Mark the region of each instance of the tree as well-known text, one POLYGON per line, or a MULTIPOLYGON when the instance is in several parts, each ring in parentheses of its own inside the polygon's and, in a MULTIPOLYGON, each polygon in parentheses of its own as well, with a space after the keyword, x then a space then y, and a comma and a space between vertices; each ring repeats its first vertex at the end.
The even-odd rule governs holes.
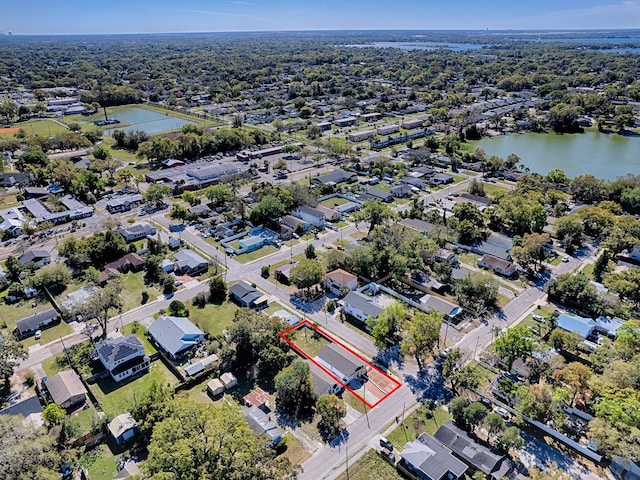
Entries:
POLYGON ((442 364, 442 371, 443 377, 449 379, 451 385, 451 389, 456 395, 464 389, 475 389, 479 386, 481 379, 481 373, 479 369, 472 364, 463 364, 462 351, 458 348, 454 348, 449 350, 442 364))
POLYGON ((453 209, 453 213, 456 220, 455 228, 458 233, 458 239, 462 244, 471 245, 480 240, 484 239, 486 235, 484 220, 482 213, 476 206, 468 202, 457 204, 453 209))
POLYGON ((625 299, 634 302, 637 308, 640 304, 640 271, 634 268, 630 268, 621 272, 614 273, 607 276, 604 281, 605 286, 618 295, 621 299, 625 299))
POLYGON ((496 354, 501 358, 505 365, 507 371, 510 371, 514 361, 519 358, 525 360, 530 355, 533 350, 533 340, 530 331, 523 325, 517 325, 517 326, 504 330, 498 337, 493 344, 493 348, 496 354))
POLYGON ((251 222, 257 225, 262 224, 270 220, 278 217, 285 213, 285 207, 280 198, 272 195, 265 196, 265 197, 253 207, 249 215, 249 218, 251 222))
POLYGON ((44 421, 51 427, 55 426, 61 423, 66 416, 65 410, 59 405, 55 403, 51 403, 45 407, 42 414, 44 421))
POLYGON ((152 203, 156 204, 158 206, 162 205, 166 196, 170 195, 170 189, 167 185, 155 184, 150 184, 147 189, 143 196, 145 202, 152 203))
POLYGON ((111 158, 112 156, 110 149, 106 146, 104 145, 99 145, 92 151, 92 155, 97 159, 103 161, 111 158))
POLYGON ((216 206, 219 206, 234 199, 233 191, 229 185, 225 184, 221 184, 219 185, 214 185, 206 188, 204 192, 206 198, 216 206))
POLYGON ((572 395, 570 405, 573 406, 576 398, 579 393, 585 394, 589 385, 589 381, 593 374, 592 370, 587 366, 578 362, 571 362, 561 369, 555 371, 553 377, 556 381, 566 386, 572 395))
POLYGON ((558 218, 554 224, 555 232, 558 239, 564 242, 568 253, 572 253, 576 249, 581 247, 583 243, 583 237, 584 229, 582 221, 575 215, 566 215, 566 216, 558 218))
POLYGON ((423 361, 427 358, 427 355, 432 353, 434 348, 439 342, 440 331, 442 324, 442 316, 438 313, 434 311, 430 313, 419 312, 415 314, 409 322, 405 332, 403 340, 401 344, 401 352, 404 354, 410 354, 414 356, 420 367, 423 361))
POLYGON ((209 302, 220 304, 225 301, 227 294, 227 285, 222 276, 219 275, 212 278, 209 282, 209 302))
POLYGON ((570 186, 570 192, 576 200, 586 204, 606 200, 609 194, 610 185, 608 181, 598 179, 590 174, 586 174, 574 178, 570 186))
POLYGON ((449 411, 451 414, 455 423, 459 425, 465 425, 464 412, 465 408, 470 404, 469 400, 463 397, 457 396, 451 400, 448 406, 449 411))
POLYGON ((602 282, 604 276, 609 273, 613 272, 615 268, 615 263, 613 260, 610 250, 605 248, 600 255, 596 260, 594 264, 593 275, 595 282, 602 282))
POLYGON ((489 413, 484 417, 483 423, 488 433, 488 438, 499 438, 503 431, 505 430, 506 426, 505 422, 502 416, 496 413, 489 413))
POLYGON ((281 174, 287 170, 288 170, 288 165, 286 161, 282 158, 279 158, 275 163, 273 166, 273 170, 280 172, 281 174))
POLYGON ((364 202, 360 211, 353 213, 357 225, 358 220, 367 222, 370 226, 368 232, 370 234, 376 226, 380 225, 387 220, 395 217, 394 212, 386 205, 379 200, 368 200, 364 202))
POLYGON ((20 264, 15 256, 11 255, 6 258, 5 266, 7 271, 7 277, 9 281, 14 282, 19 282, 20 278, 20 274, 24 268, 20 264))
POLYGON ((49 265, 40 269, 30 278, 29 282, 31 286, 37 289, 41 289, 45 287, 62 290, 71 280, 71 273, 65 264, 55 264, 53 265, 49 265))
POLYGON ((190 314, 184 303, 178 300, 173 300, 169 305, 169 313, 171 316, 182 317, 186 317, 190 314))
POLYGON ((14 369, 19 365, 21 361, 27 358, 28 354, 23 345, 11 337, 8 336, 4 338, 0 338, 0 378, 3 382, 1 391, 6 391, 10 383, 10 379, 14 372, 14 369))
POLYGON ((192 206, 199 205, 200 203, 200 197, 199 197, 194 193, 190 191, 186 191, 184 192, 183 192, 181 197, 183 201, 187 202, 188 204, 192 206))
POLYGON ((23 417, 16 415, 0 415, 0 478, 8 480, 25 480, 29 479, 48 480, 59 480, 59 471, 61 460, 55 444, 55 440, 45 429, 37 428, 30 422, 25 422, 23 417))
POLYGON ((323 266, 319 261, 305 258, 296 264, 290 271, 290 278, 292 283, 299 289, 306 290, 307 294, 311 287, 320 283, 325 274, 325 270, 323 266))
POLYGON ((15 163, 15 167, 22 172, 29 172, 33 173, 35 169, 47 167, 49 160, 46 154, 40 148, 35 150, 28 150, 24 153, 19 156, 15 163))
POLYGON ((502 448, 508 452, 510 450, 517 450, 521 449, 524 445, 524 440, 521 435, 520 430, 514 426, 510 426, 505 429, 500 439, 500 444, 502 448))
POLYGON ((549 244, 550 240, 549 234, 532 233, 530 234, 524 234, 521 245, 513 248, 511 254, 514 259, 519 263, 526 266, 533 264, 536 271, 538 271, 539 267, 546 258, 547 256, 547 251, 545 247, 549 244))
POLYGON ((164 480, 171 478, 176 480, 209 479, 224 478, 242 480, 256 479, 273 480, 286 477, 293 471, 288 460, 277 459, 258 441, 238 408, 232 404, 208 405, 190 401, 186 397, 173 400, 170 415, 155 424, 148 448, 149 454, 146 467, 151 480, 164 480))
POLYGON ((313 405, 314 399, 313 388, 311 383, 310 368, 308 363, 300 359, 296 359, 291 364, 276 375, 275 380, 276 401, 279 408, 288 413, 293 414, 306 411, 313 405))
POLYGON ((544 470, 535 466, 529 469, 528 475, 531 480, 571 480, 571 476, 566 473, 561 469, 557 465, 554 461, 550 464, 545 465, 544 470))
POLYGON ((491 274, 480 272, 471 272, 461 279, 457 280, 454 287, 456 299, 461 306, 472 312, 478 314, 487 308, 494 306, 498 297, 498 281, 491 274))
POLYGON ((320 396, 316 402, 316 414, 320 416, 320 419, 318 423, 318 429, 326 438, 331 439, 335 437, 340 431, 340 420, 345 417, 347 412, 346 405, 343 400, 332 394, 326 394, 320 396))
POLYGON ((396 301, 388 306, 380 313, 376 319, 369 319, 366 324, 371 330, 371 334, 374 338, 375 346, 380 349, 388 347, 388 341, 394 339, 407 318, 408 312, 404 305, 400 302, 396 301))
POLYGON ((106 338, 107 333, 108 321, 112 312, 116 312, 122 310, 123 301, 121 296, 122 290, 121 282, 119 276, 108 280, 105 286, 101 288, 96 288, 89 296, 86 301, 79 305, 72 314, 80 317, 85 320, 96 319, 102 330, 101 338, 106 338))
POLYGON ((482 403, 478 402, 473 402, 465 407, 463 410, 463 417, 465 422, 469 427, 472 432, 476 427, 480 425, 488 414, 488 410, 482 403))
POLYGON ((308 259, 315 259, 316 257, 316 253, 314 245, 310 243, 305 249, 305 257, 308 259))
POLYGON ((19 108, 17 104, 11 101, 5 100, 0 105, 0 115, 4 120, 5 123, 11 123, 14 119, 18 113, 19 108))

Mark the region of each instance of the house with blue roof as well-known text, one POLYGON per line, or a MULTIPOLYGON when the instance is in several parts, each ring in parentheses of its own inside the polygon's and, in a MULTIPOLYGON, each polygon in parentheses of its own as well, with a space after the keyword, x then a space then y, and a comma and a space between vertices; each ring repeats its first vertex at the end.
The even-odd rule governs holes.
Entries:
POLYGON ((149 327, 149 333, 157 345, 173 359, 183 357, 190 351, 204 340, 204 333, 186 317, 161 316, 149 327))
POLYGON ((596 322, 592 319, 561 313, 557 318, 556 324, 558 328, 560 328, 565 331, 579 335, 583 340, 590 336, 596 326, 596 322))

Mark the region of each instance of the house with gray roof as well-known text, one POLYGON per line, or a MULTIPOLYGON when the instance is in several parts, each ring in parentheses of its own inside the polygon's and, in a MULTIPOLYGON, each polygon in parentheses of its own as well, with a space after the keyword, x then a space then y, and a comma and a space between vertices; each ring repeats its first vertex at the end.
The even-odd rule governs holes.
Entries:
POLYGON ((426 433, 422 433, 415 441, 406 443, 404 450, 400 455, 401 457, 398 467, 402 472, 407 474, 411 477, 421 480, 456 480, 464 478, 464 475, 468 468, 467 465, 453 455, 450 449, 446 447, 436 439, 426 433))
POLYGON ((146 372, 150 365, 150 359, 145 353, 144 347, 134 334, 122 337, 114 338, 108 338, 95 344, 97 357, 108 371, 114 381, 118 382, 135 375, 146 372))
POLYGON ((126 442, 135 436, 139 431, 138 424, 129 412, 116 416, 108 425, 108 429, 117 444, 120 445, 126 442))
POLYGON ((126 242, 129 243, 145 238, 156 235, 157 231, 155 227, 147 223, 139 223, 139 224, 117 227, 116 232, 123 236, 126 242))
POLYGON ((503 454, 499 453, 491 448, 482 444, 476 442, 468 433, 454 425, 451 420, 440 427, 435 434, 435 438, 452 451, 455 456, 472 468, 480 471, 485 474, 487 478, 496 480, 500 478, 507 477, 509 473, 513 468, 512 462, 503 454))
POLYGON ((365 322, 370 317, 375 319, 384 309, 375 303, 373 298, 355 291, 350 291, 342 301, 344 312, 354 317, 363 322, 365 322))
POLYGON ((390 192, 385 191, 375 187, 370 187, 366 192, 366 194, 374 199, 381 200, 382 202, 389 203, 393 201, 394 195, 390 192))
POLYGON ((292 213, 295 217, 299 218, 318 228, 324 228, 325 221, 326 219, 324 213, 314 208, 310 207, 306 205, 302 205, 294 209, 292 213))
POLYGON ((508 277, 514 276, 517 270, 516 265, 511 262, 505 259, 500 258, 489 254, 486 254, 477 259, 477 265, 480 267, 492 270, 496 273, 503 276, 508 277))
POLYGON ((483 242, 476 246, 477 253, 484 254, 488 254, 508 261, 512 260, 510 253, 514 246, 512 239, 503 235, 495 233, 493 233, 483 242))
POLYGON ((18 339, 23 339, 34 334, 37 330, 41 330, 55 325, 58 321, 58 312, 53 308, 52 308, 29 315, 18 320, 16 322, 15 334, 18 339))
POLYGON ((258 310, 266 308, 268 305, 268 297, 260 292, 254 287, 243 281, 241 281, 234 284, 229 287, 229 292, 231 296, 240 306, 258 310))
POLYGON ((170 357, 174 359, 185 356, 190 351, 204 340, 204 332, 202 331, 187 318, 162 315, 155 320, 148 330, 149 334, 153 339, 170 357))
POLYGON ((330 372, 339 380, 346 384, 350 383, 353 380, 360 377, 365 374, 367 370, 366 363, 347 351, 346 349, 334 343, 330 343, 322 348, 316 357, 316 361, 330 372))
POLYGON ((255 406, 245 407, 242 411, 251 429, 258 435, 265 436, 269 439, 272 446, 274 446, 278 444, 284 435, 284 433, 272 419, 271 415, 267 413, 255 406))
POLYGON ((336 170, 327 174, 318 176, 311 179, 311 183, 317 184, 330 185, 337 185, 343 183, 351 183, 357 181, 357 175, 351 172, 347 172, 343 170, 336 170))
POLYGON ((122 212, 128 211, 139 206, 143 203, 143 195, 139 194, 134 194, 132 195, 115 197, 111 199, 106 203, 106 207, 109 213, 113 213, 122 212))
POLYGON ((175 272, 184 273, 191 275, 203 273, 208 270, 209 264, 207 260, 192 250, 188 249, 179 250, 175 255, 176 260, 175 267, 175 272))
POLYGON ((35 250, 31 250, 26 252, 18 258, 19 265, 24 266, 31 264, 33 264, 36 268, 40 268, 47 265, 51 262, 51 256, 49 252, 45 250, 37 249, 35 250))
POLYGON ((86 397, 87 391, 77 373, 72 370, 64 370, 49 378, 44 384, 53 402, 65 409, 69 409, 84 404, 86 397))
POLYGON ((425 221, 418 219, 407 218, 400 221, 399 223, 404 226, 417 232, 425 236, 436 229, 435 225, 425 221))
POLYGON ((420 303, 426 307, 433 309, 443 314, 446 319, 450 320, 454 318, 462 312, 462 308, 459 306, 441 297, 435 295, 427 294, 420 298, 420 303))

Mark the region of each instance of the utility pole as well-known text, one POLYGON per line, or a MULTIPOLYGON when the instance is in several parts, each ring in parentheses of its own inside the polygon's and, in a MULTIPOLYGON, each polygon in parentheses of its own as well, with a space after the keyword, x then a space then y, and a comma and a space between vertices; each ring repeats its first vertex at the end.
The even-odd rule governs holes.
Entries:
POLYGON ((67 360, 68 364, 70 368, 73 368, 72 365, 69 355, 69 354, 64 343, 62 336, 60 338, 67 360))

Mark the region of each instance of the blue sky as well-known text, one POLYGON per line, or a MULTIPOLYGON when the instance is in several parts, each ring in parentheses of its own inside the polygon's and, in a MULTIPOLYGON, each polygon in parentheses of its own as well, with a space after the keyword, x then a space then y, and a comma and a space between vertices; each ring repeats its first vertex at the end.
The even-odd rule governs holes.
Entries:
POLYGON ((21 34, 133 33, 298 30, 335 29, 561 29, 640 28, 640 0, 444 0, 345 0, 105 0, 93 1, 63 0, 59 2, 48 0, 30 0, 26 2, 7 0, 3 2, 0 30, 21 34))

